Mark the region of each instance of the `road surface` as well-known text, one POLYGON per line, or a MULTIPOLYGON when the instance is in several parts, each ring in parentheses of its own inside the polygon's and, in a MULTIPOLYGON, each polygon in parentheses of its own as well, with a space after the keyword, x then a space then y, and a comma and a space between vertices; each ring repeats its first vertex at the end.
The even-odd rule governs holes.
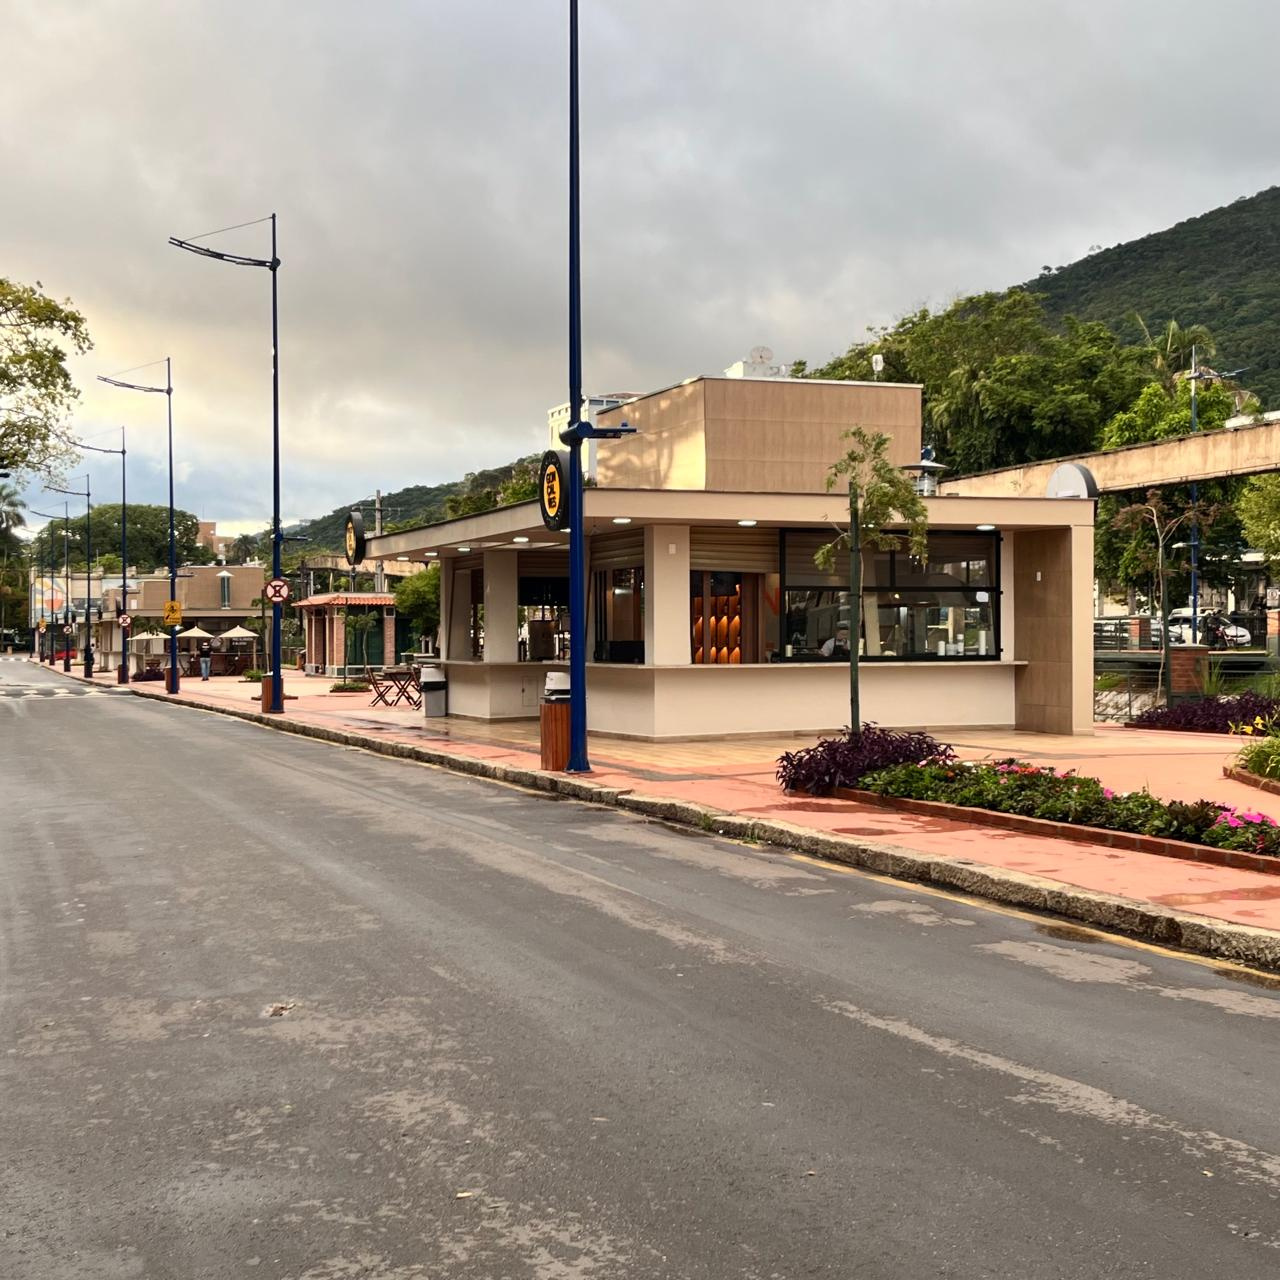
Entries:
POLYGON ((1280 991, 1231 971, 915 888, 610 812, 82 686, 18 662, 0 662, 0 1275, 4 1280, 541 1278, 545 1280, 1009 1277, 1275 1280, 1280 1271, 1280 991))

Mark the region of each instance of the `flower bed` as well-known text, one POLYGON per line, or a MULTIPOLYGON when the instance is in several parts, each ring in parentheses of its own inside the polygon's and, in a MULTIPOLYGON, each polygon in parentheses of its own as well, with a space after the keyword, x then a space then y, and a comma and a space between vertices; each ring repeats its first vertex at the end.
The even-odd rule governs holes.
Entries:
POLYGON ((1164 801, 1144 791, 1116 794, 1098 780, 1010 759, 989 763, 959 762, 951 758, 895 765, 865 774, 858 785, 874 795, 972 808, 1116 832, 1123 832, 1280 860, 1280 825, 1267 815, 1209 801, 1164 801))
POLYGON ((1252 725, 1257 721, 1271 721, 1280 715, 1280 699, 1249 691, 1231 696, 1214 696, 1180 702, 1171 705, 1150 708, 1140 714, 1131 722, 1135 727, 1226 734, 1237 732, 1237 725, 1252 725))

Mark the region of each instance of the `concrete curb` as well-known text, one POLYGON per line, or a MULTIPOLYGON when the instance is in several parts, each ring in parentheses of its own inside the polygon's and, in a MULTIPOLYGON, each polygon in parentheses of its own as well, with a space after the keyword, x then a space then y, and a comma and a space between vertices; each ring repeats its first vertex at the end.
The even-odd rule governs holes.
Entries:
POLYGON ((463 774, 619 809, 712 834, 769 845, 908 882, 935 885, 998 903, 1068 919, 1153 943, 1258 968, 1280 971, 1280 933, 1182 913, 1153 904, 1088 890, 1044 878, 958 859, 924 854, 893 846, 859 841, 777 820, 760 820, 685 801, 597 785, 586 780, 462 756, 439 749, 371 739, 360 734, 299 723, 260 713, 172 700, 167 694, 128 686, 135 696, 186 708, 220 714, 282 732, 436 766, 463 774))

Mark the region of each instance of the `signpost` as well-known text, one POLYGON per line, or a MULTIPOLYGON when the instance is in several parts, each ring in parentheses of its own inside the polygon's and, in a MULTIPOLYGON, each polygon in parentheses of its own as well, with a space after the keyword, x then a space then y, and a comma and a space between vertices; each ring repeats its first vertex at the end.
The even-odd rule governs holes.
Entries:
POLYGON ((162 615, 162 623, 166 628, 178 627, 182 625, 182 605, 178 600, 170 599, 164 603, 162 615))

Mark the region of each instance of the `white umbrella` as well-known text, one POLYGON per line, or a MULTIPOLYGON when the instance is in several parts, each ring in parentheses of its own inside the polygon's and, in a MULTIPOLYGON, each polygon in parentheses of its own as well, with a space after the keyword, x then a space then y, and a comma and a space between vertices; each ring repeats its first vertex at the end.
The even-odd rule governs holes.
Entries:
POLYGON ((194 625, 178 634, 180 639, 190 638, 197 639, 212 639, 213 635, 197 625, 194 625))
POLYGON ((258 638, 256 633, 242 626, 238 625, 224 632, 217 638, 227 640, 251 639, 255 640, 258 638))

